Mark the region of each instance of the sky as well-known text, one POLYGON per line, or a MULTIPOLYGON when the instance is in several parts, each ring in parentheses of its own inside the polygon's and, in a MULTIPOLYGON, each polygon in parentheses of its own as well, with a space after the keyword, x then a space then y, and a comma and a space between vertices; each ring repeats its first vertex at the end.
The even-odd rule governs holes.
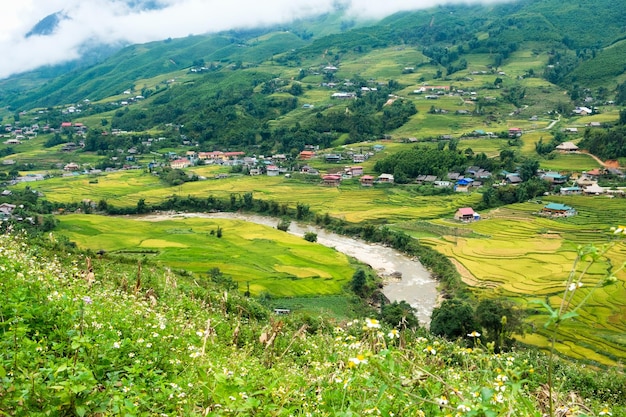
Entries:
MULTIPOLYGON (((87 42, 133 44, 214 32, 236 28, 247 28, 288 22, 294 19, 320 14, 332 10, 333 4, 340 3, 347 5, 348 13, 356 17, 381 18, 398 11, 418 9, 440 4, 442 0, 133 0, 3 0, 0 24, 0 79, 46 65, 53 65, 80 58, 80 46, 87 42), (70 19, 64 20, 52 35, 24 37, 41 19, 51 14, 62 10, 70 19), (159 10, 142 11, 127 4, 151 1, 161 6, 159 10)), ((472 3, 480 0, 448 0, 449 3, 472 3)), ((482 0, 490 2, 498 0, 482 0)))

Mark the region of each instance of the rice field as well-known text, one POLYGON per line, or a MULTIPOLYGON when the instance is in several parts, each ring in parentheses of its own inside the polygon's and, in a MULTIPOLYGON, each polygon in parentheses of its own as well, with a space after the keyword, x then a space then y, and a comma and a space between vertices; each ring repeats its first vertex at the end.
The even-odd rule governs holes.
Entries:
POLYGON ((99 183, 90 183, 88 177, 56 178, 29 185, 34 189, 43 192, 47 200, 59 202, 80 202, 87 198, 96 202, 102 199, 117 207, 134 207, 139 199, 144 199, 147 204, 156 203, 171 195, 206 197, 211 195, 227 198, 232 194, 242 194, 252 192, 254 198, 272 200, 294 207, 300 202, 309 205, 312 211, 319 213, 326 213, 353 222, 384 219, 392 221, 420 218, 432 219, 453 212, 457 207, 476 204, 482 197, 478 194, 455 194, 447 196, 418 196, 403 188, 361 187, 356 180, 347 181, 339 187, 327 187, 298 180, 294 178, 259 176, 253 177, 240 175, 220 180, 213 179, 188 183, 175 187, 167 187, 154 176, 144 171, 122 171, 97 178, 99 183))
POLYGON ((274 297, 306 297, 336 295, 341 294, 354 273, 354 267, 346 256, 329 248, 272 228, 237 220, 195 218, 153 221, 146 227, 146 221, 139 218, 124 218, 89 215, 65 215, 59 217, 60 225, 54 232, 66 236, 81 248, 134 257, 149 256, 150 262, 158 262, 175 269, 190 271, 196 275, 196 279, 208 279, 207 272, 213 268, 219 268, 222 273, 233 278, 239 285, 240 291, 246 291, 248 284, 252 296, 267 293, 274 297), (224 236, 218 238, 215 233, 219 226, 224 236))
MULTIPOLYGON (((469 224, 458 223, 450 219, 439 219, 426 222, 432 225, 420 240, 455 260, 462 268, 465 281, 483 294, 509 297, 527 311, 533 328, 521 340, 526 343, 546 348, 549 336, 543 325, 547 319, 546 313, 532 300, 548 300, 554 308, 560 304, 567 278, 576 255, 577 246, 593 243, 600 248, 614 238, 608 228, 625 222, 626 200, 576 196, 550 199, 576 208, 578 215, 564 219, 552 219, 533 215, 544 205, 533 203, 518 204, 481 213, 483 220, 469 224)), ((562 325, 557 349, 564 354, 593 362, 612 365, 626 359, 626 302, 626 275, 623 271, 617 274, 618 282, 611 286, 596 288, 578 317, 562 325)), ((584 280, 584 286, 576 292, 575 301, 581 301, 595 285, 626 260, 626 244, 622 242, 612 247, 603 258, 589 269, 584 280)), ((401 228, 411 230, 410 224, 401 228)))

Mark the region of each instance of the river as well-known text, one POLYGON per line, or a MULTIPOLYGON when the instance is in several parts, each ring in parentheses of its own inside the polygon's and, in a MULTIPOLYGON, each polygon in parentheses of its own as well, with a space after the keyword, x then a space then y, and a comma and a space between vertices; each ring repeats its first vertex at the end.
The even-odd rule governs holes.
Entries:
MULTIPOLYGON (((378 244, 373 244, 357 239, 333 233, 312 225, 306 225, 292 221, 288 230, 292 235, 303 236, 307 232, 313 232, 317 234, 318 243, 334 249, 371 266, 386 281, 382 291, 390 301, 406 301, 416 310, 416 314, 422 325, 429 325, 432 311, 436 305, 438 296, 437 283, 421 263, 394 249, 378 244)), ((163 219, 188 218, 194 217, 207 218, 217 218, 242 220, 275 228, 279 220, 276 218, 257 215, 226 212, 217 213, 193 213, 157 214, 142 216, 142 219, 156 221, 163 219)))

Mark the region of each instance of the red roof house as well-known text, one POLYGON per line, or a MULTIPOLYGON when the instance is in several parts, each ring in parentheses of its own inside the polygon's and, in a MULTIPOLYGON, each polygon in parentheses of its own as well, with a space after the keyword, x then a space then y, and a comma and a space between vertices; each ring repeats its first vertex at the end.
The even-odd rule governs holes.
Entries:
POLYGON ((468 222, 478 220, 480 219, 480 215, 474 211, 471 207, 464 207, 466 208, 462 208, 458 209, 454 216, 455 219, 458 220, 468 222))

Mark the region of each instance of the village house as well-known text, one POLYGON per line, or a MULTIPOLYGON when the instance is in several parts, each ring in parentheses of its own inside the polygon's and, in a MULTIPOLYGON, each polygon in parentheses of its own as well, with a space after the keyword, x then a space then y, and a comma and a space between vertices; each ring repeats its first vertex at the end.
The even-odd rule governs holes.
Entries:
POLYGON ((557 172, 551 172, 551 171, 545 173, 541 175, 541 179, 555 185, 565 184, 568 180, 568 177, 557 172))
POLYGON ((454 188, 455 192, 469 192, 471 187, 472 187, 474 181, 470 178, 462 178, 458 180, 457 181, 454 188))
POLYGON ((421 94, 425 92, 446 92, 450 91, 450 86, 421 86, 421 87, 413 91, 414 94, 421 94))
POLYGON ((577 152, 579 148, 578 147, 578 146, 573 143, 568 141, 569 142, 564 142, 556 146, 556 150, 563 153, 570 153, 577 152))
POLYGON ((435 183, 437 179, 438 178, 434 175, 419 175, 416 179, 416 183, 420 184, 429 183, 435 183))
POLYGON ((374 177, 369 175, 362 175, 364 176, 360 177, 360 182, 361 186, 368 187, 369 187, 373 186, 374 182, 374 177))
POLYGON ((267 176, 278 176, 280 173, 280 171, 278 167, 274 165, 269 165, 268 167, 267 165, 266 172, 267 176))
POLYGON ((315 157, 315 151, 309 151, 305 150, 300 152, 298 158, 302 160, 309 160, 315 157))
POLYGON ((67 164, 66 164, 63 169, 66 171, 77 171, 81 168, 80 167, 77 163, 72 162, 67 164))
POLYGON ((16 205, 11 204, 7 203, 4 203, 0 204, 0 218, 4 220, 5 219, 7 219, 12 215, 13 211, 16 207, 16 205))
POLYGON ((470 222, 480 220, 480 215, 474 211, 471 207, 467 207, 463 208, 459 208, 453 217, 457 220, 465 222, 470 222))
POLYGON ((582 106, 580 107, 576 107, 572 112, 575 114, 582 116, 584 116, 592 114, 593 110, 587 107, 582 106))
POLYGON ((356 94, 352 92, 335 92, 337 93, 333 93, 331 96, 332 99, 354 99, 356 98, 356 94))
POLYGON ((598 183, 593 183, 583 188, 583 193, 586 195, 600 195, 605 193, 605 189, 597 184, 598 183))
POLYGON ((363 167, 361 166, 354 166, 352 167, 346 167, 344 170, 344 172, 350 176, 361 176, 363 173, 363 167))
POLYGON ((245 155, 245 152, 239 151, 235 151, 233 152, 226 152, 223 154, 224 158, 228 159, 235 158, 235 159, 237 158, 245 155))
POLYGON ((341 181, 341 175, 332 174, 329 174, 322 176, 323 185, 328 186, 339 186, 341 181))
POLYGON ((518 173, 510 173, 506 174, 505 179, 506 183, 512 185, 518 185, 522 183, 522 179, 518 173))
POLYGON ((380 175, 379 175, 377 179, 378 182, 381 183, 394 183, 394 177, 392 174, 388 174, 384 173, 380 175))
POLYGON ((561 187, 559 191, 561 195, 578 195, 582 193, 582 188, 581 188, 577 186, 573 186, 571 187, 561 187))
POLYGON ((433 183, 435 188, 448 188, 452 186, 452 183, 449 181, 442 180, 438 180, 433 183))
POLYGON ((567 217, 575 215, 576 213, 575 209, 567 205, 558 203, 550 203, 542 208, 541 214, 547 215, 555 217, 567 217))
POLYGON ((179 159, 176 159, 170 162, 170 167, 173 169, 183 169, 188 167, 192 164, 191 163, 188 159, 184 159, 183 158, 179 159))
POLYGON ((509 137, 521 137, 523 132, 522 129, 517 127, 513 127, 508 130, 508 133, 509 137))

